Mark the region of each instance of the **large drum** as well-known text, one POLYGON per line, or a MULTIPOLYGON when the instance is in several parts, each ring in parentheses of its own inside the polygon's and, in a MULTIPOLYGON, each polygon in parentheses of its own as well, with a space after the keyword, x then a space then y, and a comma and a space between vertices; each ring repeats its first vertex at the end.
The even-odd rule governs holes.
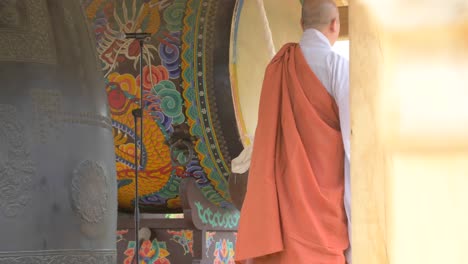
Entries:
POLYGON ((117 213, 115 158, 113 146, 112 125, 108 109, 102 74, 98 68, 94 40, 91 36, 79 0, 11 0, 0 2, 0 80, 1 84, 0 109, 0 264, 73 263, 104 264, 115 263, 115 236, 117 213))
POLYGON ((119 205, 121 211, 133 212, 135 185, 135 155, 144 157, 139 169, 139 202, 142 212, 153 213, 181 212, 179 185, 184 177, 196 178, 197 185, 208 200, 219 207, 232 207, 232 201, 228 186, 228 179, 230 175, 230 159, 238 155, 243 148, 237 128, 230 82, 229 65, 229 56, 232 15, 236 1, 230 0, 117 0, 85 0, 84 5, 89 21, 94 28, 99 56, 106 81, 106 87, 112 118, 117 166, 119 205), (140 80, 144 90, 144 136, 142 140, 135 132, 132 110, 137 108, 140 95, 140 80), (130 39, 123 40, 119 38, 119 32, 146 32, 151 34, 151 40, 145 44, 144 52, 140 54, 138 41, 130 39), (139 72, 139 60, 142 55, 144 60, 143 73, 139 72), (135 153, 135 144, 143 147, 143 151, 135 153))

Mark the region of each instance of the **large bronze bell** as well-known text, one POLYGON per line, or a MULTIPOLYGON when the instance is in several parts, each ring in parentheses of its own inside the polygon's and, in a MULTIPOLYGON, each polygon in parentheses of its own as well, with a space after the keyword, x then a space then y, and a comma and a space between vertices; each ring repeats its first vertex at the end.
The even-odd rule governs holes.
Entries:
POLYGON ((0 264, 73 263, 104 264, 115 263, 115 250, 117 210, 116 181, 112 131, 102 73, 98 66, 93 34, 90 34, 79 0, 10 0, 0 2, 0 204, 0 264))

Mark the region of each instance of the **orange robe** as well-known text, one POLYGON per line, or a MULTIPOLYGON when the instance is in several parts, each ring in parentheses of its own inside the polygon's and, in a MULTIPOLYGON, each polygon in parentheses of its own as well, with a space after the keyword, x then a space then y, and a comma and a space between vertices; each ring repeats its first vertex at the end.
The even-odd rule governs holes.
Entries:
POLYGON ((246 197, 242 208, 236 248, 236 259, 240 264, 249 259, 255 264, 345 264, 344 252, 348 247, 347 221, 343 202, 344 188, 344 153, 337 106, 335 102, 309 67, 302 53, 300 46, 296 44, 286 44, 267 67, 261 95, 258 125, 256 131, 246 197))

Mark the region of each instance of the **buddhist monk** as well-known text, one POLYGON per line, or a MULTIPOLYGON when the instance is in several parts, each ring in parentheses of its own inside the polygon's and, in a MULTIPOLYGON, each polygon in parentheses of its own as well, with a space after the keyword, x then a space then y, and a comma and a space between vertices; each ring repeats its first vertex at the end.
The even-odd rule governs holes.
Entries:
POLYGON ((333 51, 332 46, 339 39, 340 23, 338 9, 334 2, 329 0, 304 0, 301 23, 304 31, 300 44, 291 43, 284 46, 272 60, 266 70, 260 101, 258 122, 253 149, 246 195, 242 208, 236 250, 236 259, 237 263, 258 264, 338 264, 351 263, 351 258, 345 256, 350 244, 348 227, 350 222, 349 189, 350 134, 349 113, 349 64, 347 60, 333 51))

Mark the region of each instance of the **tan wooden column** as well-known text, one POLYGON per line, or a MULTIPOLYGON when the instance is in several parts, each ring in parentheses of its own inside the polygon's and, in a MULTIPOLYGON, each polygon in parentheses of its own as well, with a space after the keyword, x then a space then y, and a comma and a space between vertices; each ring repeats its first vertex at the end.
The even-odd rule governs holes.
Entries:
POLYGON ((468 29, 468 4, 465 0, 419 1, 385 0, 379 1, 358 0, 350 1, 349 14, 351 79, 352 141, 353 251, 355 264, 374 264, 389 263, 396 264, 468 263, 468 29))

